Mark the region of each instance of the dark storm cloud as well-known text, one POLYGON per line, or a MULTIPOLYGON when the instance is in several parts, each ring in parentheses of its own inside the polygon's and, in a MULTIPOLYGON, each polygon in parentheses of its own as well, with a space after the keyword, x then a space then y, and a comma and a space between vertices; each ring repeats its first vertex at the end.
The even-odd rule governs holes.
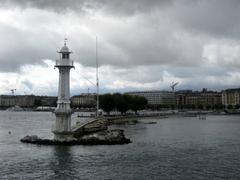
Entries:
POLYGON ((81 11, 85 5, 85 2, 87 2, 87 0, 79 0, 81 1, 73 0, 67 0, 69 1, 63 0, 1 0, 1 4, 7 7, 16 7, 27 8, 32 7, 42 9, 47 9, 56 10, 56 11, 72 9, 81 11))
POLYGON ((94 12, 96 12, 100 10, 107 13, 117 17, 120 16, 129 16, 134 15, 140 13, 144 13, 148 14, 154 11, 162 11, 175 23, 177 23, 184 27, 190 31, 194 31, 206 33, 210 33, 213 35, 218 35, 230 37, 233 36, 239 37, 240 25, 237 20, 240 18, 240 1, 238 0, 193 0, 136 0, 132 1, 126 0, 71 0, 65 1, 67 0, 1 0, 0 4, 9 7, 16 6, 24 8, 32 7, 42 9, 46 9, 55 11, 59 13, 74 11, 77 13, 88 13, 88 9, 94 12))
MULTIPOLYGON (((145 81, 153 81, 162 78, 162 70, 169 69, 177 77, 185 76, 183 77, 191 76, 192 72, 196 72, 199 76, 214 73, 215 77, 221 74, 221 69, 225 73, 232 69, 220 68, 214 71, 214 66, 210 68, 201 67, 200 65, 208 62, 203 60, 203 53, 205 45, 210 41, 217 43, 216 39, 227 38, 220 43, 224 44, 227 41, 238 41, 240 29, 240 23, 237 21, 240 17, 240 1, 234 0, 153 0, 54 0, 0 0, 0 3, 4 9, 14 10, 15 7, 19 7, 26 11, 30 8, 39 10, 43 15, 49 13, 54 15, 53 19, 48 21, 48 17, 39 17, 28 22, 28 26, 32 26, 32 22, 41 22, 45 26, 52 26, 53 21, 58 20, 60 25, 53 28, 54 30, 49 32, 47 28, 39 27, 37 23, 34 23, 36 32, 32 28, 31 31, 8 25, 0 22, 0 37, 3 38, 4 46, 0 51, 1 55, 0 60, 1 64, 0 71, 16 71, 21 65, 28 64, 41 63, 41 59, 47 58, 54 59, 60 40, 64 38, 64 32, 59 32, 58 29, 66 28, 75 29, 70 26, 78 26, 79 29, 70 32, 69 39, 70 47, 74 51, 73 58, 85 66, 95 66, 94 38, 95 34, 99 34, 99 57, 101 65, 111 65, 117 67, 129 69, 139 66, 164 66, 164 68, 155 70, 153 76, 159 76, 158 78, 148 77, 145 81), (99 13, 101 18, 94 20, 90 16, 99 13), (189 69, 185 71, 174 67, 188 67, 189 69), (81 30, 81 26, 85 26, 85 30, 81 30)), ((237 54, 232 62, 232 66, 236 65, 235 61, 240 58, 240 55, 237 54)), ((34 16, 30 11, 29 16, 34 16)))
POLYGON ((189 1, 187 0, 183 1, 179 1, 175 1, 174 7, 171 11, 171 16, 184 27, 189 30, 197 33, 201 32, 202 33, 207 33, 213 36, 220 36, 230 38, 238 38, 239 40, 240 24, 238 21, 240 18, 240 0, 203 0, 189 1))
POLYGON ((48 39, 40 38, 41 36, 45 36, 48 34, 44 33, 41 35, 37 33, 32 32, 31 34, 27 33, 22 30, 6 25, 1 24, 0 27, 0 34, 2 34, 1 39, 1 44, 5 46, 4 47, 0 49, 0 55, 1 53, 0 60, 1 65, 0 67, 0 71, 9 72, 13 72, 18 71, 21 66, 28 64, 40 64, 44 65, 41 59, 46 59, 50 57, 55 57, 55 55, 56 49, 54 49, 54 45, 51 41, 51 39, 48 39))
POLYGON ((19 6, 24 8, 31 7, 43 9, 48 9, 58 11, 60 14, 62 10, 66 11, 71 10, 73 10, 77 12, 84 12, 88 9, 94 10, 103 9, 108 12, 115 14, 115 13, 119 15, 130 15, 134 14, 138 12, 144 12, 159 8, 161 6, 163 6, 168 5, 172 3, 172 0, 136 0, 132 1, 126 0, 75 0, 22 0, 1 0, 1 3, 6 6, 19 6))

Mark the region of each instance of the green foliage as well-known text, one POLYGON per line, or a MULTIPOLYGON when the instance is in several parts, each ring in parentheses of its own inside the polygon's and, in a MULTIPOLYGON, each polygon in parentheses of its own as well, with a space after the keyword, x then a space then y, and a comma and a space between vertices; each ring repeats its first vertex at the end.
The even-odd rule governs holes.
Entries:
POLYGON ((37 99, 37 97, 34 101, 34 107, 42 106, 42 104, 41 99, 37 99))
POLYGON ((199 104, 197 108, 200 109, 204 109, 203 105, 201 104, 199 104))
POLYGON ((114 104, 116 109, 122 114, 126 113, 127 110, 129 110, 131 105, 130 106, 131 98, 129 95, 124 94, 124 95, 117 93, 115 94, 113 94, 114 104))
POLYGON ((197 107, 193 104, 187 104, 182 106, 186 109, 195 109, 197 107))
POLYGON ((112 111, 114 108, 114 104, 115 106, 113 96, 110 94, 103 94, 105 95, 100 95, 99 98, 100 108, 104 110, 105 112, 109 114, 111 110, 112 111))
POLYGON ((56 100, 51 102, 50 105, 52 107, 56 107, 57 105, 57 98, 56 100))
POLYGON ((235 105, 235 109, 239 109, 240 108, 240 104, 236 104, 238 105, 235 105))
POLYGON ((141 110, 145 108, 147 104, 147 100, 143 97, 137 96, 133 96, 126 94, 114 93, 116 94, 105 94, 100 96, 100 108, 101 108, 106 112, 109 114, 111 110, 115 109, 122 113, 120 114, 125 114, 128 110, 132 110, 135 111, 136 114, 137 110, 141 110))
POLYGON ((174 110, 175 109, 175 105, 173 104, 171 105, 169 106, 171 106, 171 110, 174 110))
POLYGON ((207 105, 206 108, 208 110, 212 109, 211 108, 211 105, 207 105))
POLYGON ((147 105, 147 101, 146 98, 139 96, 131 96, 129 99, 130 105, 130 109, 136 112, 134 113, 137 113, 137 110, 141 110, 145 109, 146 105, 147 105))

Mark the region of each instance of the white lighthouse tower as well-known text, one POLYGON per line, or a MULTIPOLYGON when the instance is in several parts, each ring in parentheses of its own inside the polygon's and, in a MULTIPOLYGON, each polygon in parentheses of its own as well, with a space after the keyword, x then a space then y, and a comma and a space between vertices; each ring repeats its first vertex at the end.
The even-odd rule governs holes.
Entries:
POLYGON ((70 54, 72 53, 69 49, 66 44, 66 38, 64 44, 64 45, 58 53, 60 54, 60 59, 56 61, 55 69, 56 68, 60 69, 59 70, 59 77, 58 96, 57 107, 54 112, 56 117, 55 127, 53 130, 54 136, 54 140, 61 141, 66 141, 70 140, 71 136, 71 118, 70 97, 70 69, 74 67, 73 62, 74 61, 70 59, 70 54))

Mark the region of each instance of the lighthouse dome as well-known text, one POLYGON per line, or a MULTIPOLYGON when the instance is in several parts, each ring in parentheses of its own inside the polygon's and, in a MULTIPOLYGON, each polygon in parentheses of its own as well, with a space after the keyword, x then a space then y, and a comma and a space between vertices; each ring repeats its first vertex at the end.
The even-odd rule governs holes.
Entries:
POLYGON ((65 45, 61 48, 60 52, 69 52, 69 48, 65 45))

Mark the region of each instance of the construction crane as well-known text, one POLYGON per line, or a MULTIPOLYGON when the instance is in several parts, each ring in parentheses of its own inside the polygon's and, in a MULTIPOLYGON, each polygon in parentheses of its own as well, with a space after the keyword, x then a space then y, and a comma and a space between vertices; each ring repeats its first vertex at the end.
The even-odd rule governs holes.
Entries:
POLYGON ((170 86, 173 92, 174 92, 175 88, 175 86, 176 86, 180 83, 178 82, 172 82, 172 84, 170 86))
POLYGON ((14 94, 16 90, 17 89, 10 89, 12 95, 14 96, 14 94))

